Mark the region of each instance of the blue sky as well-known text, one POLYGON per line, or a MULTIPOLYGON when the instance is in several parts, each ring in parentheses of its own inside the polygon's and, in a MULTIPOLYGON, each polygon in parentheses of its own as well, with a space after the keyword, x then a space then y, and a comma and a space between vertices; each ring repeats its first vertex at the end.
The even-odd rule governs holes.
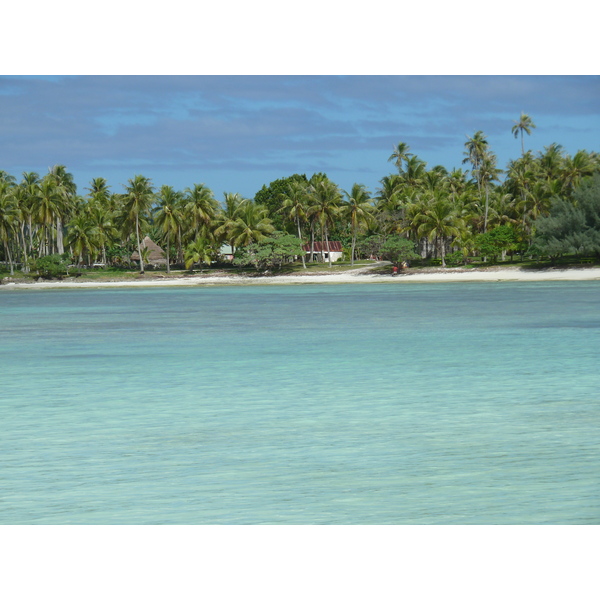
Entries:
POLYGON ((205 182, 220 200, 224 192, 237 192, 252 198, 263 184, 296 173, 324 172, 343 189, 349 190, 354 182, 363 183, 374 194, 381 178, 395 170, 387 160, 395 143, 402 141, 431 167, 439 163, 449 169, 461 166, 466 138, 479 129, 485 133, 501 167, 520 154, 520 143, 510 132, 522 110, 530 115, 537 126, 524 144, 536 152, 555 141, 571 154, 580 149, 600 151, 600 76, 210 76, 0 76, 0 168, 20 178, 22 171, 46 172, 53 164, 64 164, 74 175, 80 194, 94 177, 105 177, 115 192, 135 174, 148 175, 156 186, 167 184, 179 189, 205 182))

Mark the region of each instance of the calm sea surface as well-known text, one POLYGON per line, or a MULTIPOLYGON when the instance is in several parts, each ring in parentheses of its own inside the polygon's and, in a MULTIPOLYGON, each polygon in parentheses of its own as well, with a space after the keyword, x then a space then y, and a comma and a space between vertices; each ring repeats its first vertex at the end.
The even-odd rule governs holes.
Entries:
POLYGON ((600 524, 600 282, 537 282, 533 283, 385 284, 224 287, 144 289, 2 290, 0 298, 0 524, 600 524))

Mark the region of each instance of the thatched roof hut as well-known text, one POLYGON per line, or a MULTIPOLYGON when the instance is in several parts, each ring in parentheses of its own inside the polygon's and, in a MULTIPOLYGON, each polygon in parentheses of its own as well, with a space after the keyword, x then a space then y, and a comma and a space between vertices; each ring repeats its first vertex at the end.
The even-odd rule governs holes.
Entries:
MULTIPOLYGON (((154 242, 147 236, 143 240, 140 245, 143 248, 149 248, 148 261, 147 259, 148 264, 157 265, 166 265, 166 253, 154 242)), ((139 262, 140 257, 136 249, 131 256, 131 260, 139 262)))

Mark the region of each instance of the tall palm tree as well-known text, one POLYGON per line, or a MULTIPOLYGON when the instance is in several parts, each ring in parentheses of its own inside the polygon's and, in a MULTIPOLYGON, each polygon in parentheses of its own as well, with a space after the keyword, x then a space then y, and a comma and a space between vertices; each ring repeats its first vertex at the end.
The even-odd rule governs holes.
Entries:
POLYGON ((46 177, 54 182, 57 191, 62 199, 59 212, 56 216, 56 239, 57 251, 60 255, 64 252, 63 237, 63 224, 70 215, 73 207, 73 200, 76 194, 76 186, 74 182, 73 175, 67 171, 65 165, 56 165, 50 168, 46 177))
POLYGON ((409 147, 405 142, 400 142, 394 147, 393 152, 389 158, 388 157, 388 162, 394 162, 400 174, 403 172, 402 163, 407 160, 412 155, 409 151, 409 147))
POLYGON ((489 205, 489 184, 493 181, 498 181, 498 176, 502 171, 496 166, 497 162, 497 157, 490 151, 485 151, 478 168, 478 177, 482 185, 485 189, 485 205, 484 228, 484 234, 487 229, 487 225, 489 205))
POLYGON ((125 191, 120 219, 124 232, 130 234, 132 229, 134 229, 136 237, 138 252, 140 259, 140 272, 144 274, 144 263, 140 239, 141 235, 141 223, 149 217, 149 212, 154 199, 154 195, 151 180, 144 176, 140 175, 136 175, 133 179, 128 180, 128 185, 125 186, 125 191))
POLYGON ((102 177, 98 177, 91 180, 88 190, 88 201, 84 209, 89 219, 97 229, 97 240, 100 247, 103 263, 107 264, 106 246, 117 239, 118 232, 115 226, 116 204, 116 194, 111 193, 106 179, 102 177))
POLYGON ((522 209, 522 226, 525 227, 527 200, 529 196, 531 188, 535 180, 535 175, 533 165, 532 155, 529 150, 521 159, 508 162, 507 177, 504 185, 507 190, 516 197, 520 198, 516 206, 522 209))
POLYGON ((37 194, 35 198, 34 215, 36 222, 40 224, 42 232, 42 242, 40 246, 39 256, 54 253, 56 246, 54 239, 53 230, 64 206, 62 195, 51 178, 44 178, 41 182, 37 190, 37 194))
POLYGON ((34 247, 34 237, 35 233, 34 228, 34 215, 34 211, 37 200, 40 178, 36 172, 23 172, 22 176, 22 180, 19 184, 20 191, 19 196, 19 204, 24 218, 27 222, 28 238, 28 243, 29 253, 33 255, 34 247))
POLYGON ((376 196, 375 215, 380 228, 385 233, 389 233, 397 227, 399 221, 404 218, 407 201, 407 197, 414 193, 415 189, 408 186, 401 175, 396 174, 383 177, 380 181, 381 185, 376 196))
POLYGON ((182 213, 180 209, 180 201, 182 197, 181 193, 174 190, 171 186, 163 185, 160 190, 158 196, 159 204, 156 208, 155 215, 155 222, 163 234, 166 238, 166 251, 167 273, 170 273, 170 253, 171 235, 176 235, 180 230, 182 219, 182 213))
POLYGON ((17 209, 13 193, 13 187, 9 181, 4 179, 0 181, 0 239, 4 246, 6 257, 10 265, 10 274, 14 275, 14 269, 12 256, 10 250, 10 243, 13 239, 17 222, 17 209))
MULTIPOLYGON (((280 210, 288 220, 292 220, 296 224, 298 239, 302 242, 301 224, 306 220, 308 204, 308 197, 307 182, 294 180, 289 183, 286 191, 281 197, 282 201, 282 205, 280 210)), ((305 253, 302 253, 302 258, 303 268, 307 269, 306 264, 305 253)))
MULTIPOLYGON (((312 197, 312 203, 307 212, 307 216, 313 216, 316 223, 320 225, 322 240, 322 248, 329 248, 328 232, 338 214, 341 195, 336 185, 325 176, 320 175, 311 177, 309 189, 309 193, 312 197)), ((331 252, 328 251, 328 257, 329 267, 332 268, 331 252)))
POLYGON ((342 205, 341 213, 350 223, 352 239, 351 256, 351 265, 354 266, 356 240, 358 231, 362 225, 371 223, 374 219, 372 213, 373 207, 370 201, 370 196, 364 185, 355 183, 350 193, 344 192, 347 198, 342 205))
POLYGON ((516 139, 520 134, 521 138, 522 152, 522 156, 526 155, 525 154, 524 147, 524 132, 530 135, 533 128, 536 128, 536 126, 533 122, 530 116, 522 112, 519 121, 512 121, 516 124, 512 128, 512 133, 516 139))
POLYGON ((28 219, 30 218, 30 205, 25 190, 19 185, 10 183, 11 187, 11 193, 13 197, 15 209, 17 213, 16 223, 18 243, 20 246, 20 250, 22 266, 22 271, 27 272, 28 254, 29 256, 26 231, 28 219))
POLYGON ((478 131, 470 138, 468 138, 464 145, 466 149, 464 153, 467 157, 462 160, 463 164, 470 162, 472 166, 472 171, 477 181, 478 188, 481 192, 481 179, 479 175, 479 167, 488 148, 488 142, 482 131, 478 131))

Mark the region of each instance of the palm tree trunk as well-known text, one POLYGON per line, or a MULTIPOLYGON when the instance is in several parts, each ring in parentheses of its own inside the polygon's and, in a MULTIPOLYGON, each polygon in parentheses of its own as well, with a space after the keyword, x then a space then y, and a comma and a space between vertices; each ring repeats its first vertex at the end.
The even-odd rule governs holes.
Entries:
POLYGON ((27 265, 28 261, 27 246, 25 232, 25 223, 23 220, 21 223, 21 236, 22 242, 23 260, 22 271, 28 274, 29 270, 27 265))
POLYGON ((522 152, 522 156, 524 156, 524 142, 523 129, 521 129, 521 134, 522 152))
POLYGON ((439 239, 440 251, 442 263, 442 267, 446 268, 445 257, 445 239, 442 235, 439 239))
MULTIPOLYGON (((302 243, 301 230, 300 225, 300 221, 301 220, 297 219, 298 236, 301 243, 302 243)), ((304 250, 302 248, 302 255, 301 253, 302 258, 303 268, 305 269, 307 268, 306 263, 304 250)))
POLYGON ((29 245, 30 251, 33 255, 34 249, 33 234, 33 230, 32 217, 30 213, 28 216, 28 225, 29 245))
POLYGON ((62 227, 62 221, 60 217, 56 217, 56 223, 57 239, 56 237, 57 245, 57 254, 64 254, 63 234, 62 227))
POLYGON ((139 218, 137 214, 136 215, 136 234, 138 251, 140 263, 140 272, 144 274, 144 265, 141 250, 140 240, 139 229, 139 218))
POLYGON ((329 267, 331 268, 332 266, 331 253, 329 245, 328 234, 327 227, 324 227, 324 231, 326 247, 327 247, 328 257, 329 267))
POLYGON ((5 240, 4 245, 6 254, 9 260, 10 268, 10 275, 14 275, 14 268, 12 258, 9 247, 7 240, 6 242, 5 240))
POLYGON ((167 234, 167 239, 166 258, 167 262, 166 267, 167 274, 170 274, 170 259, 169 255, 170 239, 170 231, 168 231, 167 234))
POLYGON ((184 261, 184 256, 182 244, 182 238, 181 225, 178 225, 178 233, 177 237, 178 249, 178 263, 183 263, 184 261))
POLYGON ((488 213, 489 193, 489 188, 487 184, 486 185, 486 190, 485 188, 486 194, 485 208, 484 223, 484 229, 483 233, 486 233, 487 227, 488 213))

